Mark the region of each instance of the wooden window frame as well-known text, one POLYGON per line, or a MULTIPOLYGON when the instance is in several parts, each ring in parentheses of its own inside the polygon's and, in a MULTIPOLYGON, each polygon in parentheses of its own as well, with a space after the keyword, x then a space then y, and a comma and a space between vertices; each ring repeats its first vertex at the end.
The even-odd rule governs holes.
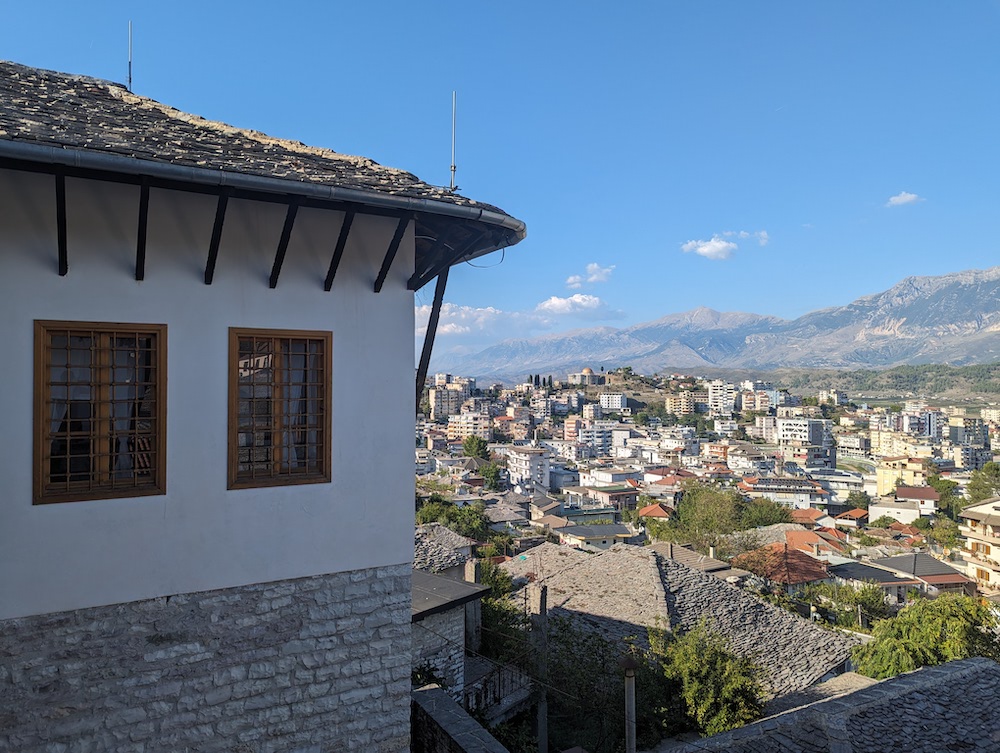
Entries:
MULTIPOLYGON (((33 505, 161 495, 166 493, 167 356, 167 326, 163 324, 147 324, 35 320, 34 328, 33 505), (90 401, 94 416, 88 439, 91 468, 88 480, 52 482, 52 444, 56 433, 51 430, 52 383, 50 370, 51 338, 62 333, 72 336, 104 336, 109 342, 91 348, 97 360, 97 378, 91 377, 88 387, 101 393, 90 401), (113 427, 111 390, 115 388, 113 356, 116 347, 109 339, 115 337, 152 337, 151 358, 153 413, 149 420, 153 428, 148 433, 132 428, 128 434, 137 442, 140 437, 152 442, 152 449, 145 453, 133 447, 132 456, 146 455, 146 460, 152 467, 147 479, 141 481, 134 476, 131 485, 112 478, 111 466, 101 467, 117 455, 109 440, 115 436, 117 430, 113 427), (108 440, 107 452, 100 452, 101 444, 108 440)), ((87 369, 95 370, 92 360, 87 369)))
MULTIPOLYGON (((229 327, 228 384, 228 417, 227 486, 229 490, 332 482, 332 331, 270 329, 229 327), (322 342, 322 353, 319 359, 321 393, 319 397, 321 418, 317 428, 321 436, 317 443, 320 449, 317 459, 318 469, 310 471, 280 472, 248 478, 239 472, 240 339, 250 337, 261 340, 282 341, 317 340, 322 342)), ((273 415, 272 420, 272 435, 278 432, 278 415, 273 415)), ((272 388, 279 383, 276 379, 272 379, 272 388)))

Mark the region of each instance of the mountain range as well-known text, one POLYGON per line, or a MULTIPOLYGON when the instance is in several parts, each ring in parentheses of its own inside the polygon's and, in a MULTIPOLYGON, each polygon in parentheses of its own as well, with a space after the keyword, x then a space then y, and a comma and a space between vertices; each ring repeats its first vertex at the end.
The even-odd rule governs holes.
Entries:
POLYGON ((719 368, 766 370, 781 368, 873 368, 932 363, 963 365, 1000 361, 1000 265, 986 270, 973 270, 933 277, 908 277, 882 293, 862 297, 846 305, 819 310, 792 320, 750 313, 722 312, 702 307, 624 328, 598 327, 527 339, 508 339, 473 354, 446 358, 435 364, 436 369, 483 378, 516 380, 531 372, 575 372, 586 366, 612 368, 628 365, 640 373, 719 368))

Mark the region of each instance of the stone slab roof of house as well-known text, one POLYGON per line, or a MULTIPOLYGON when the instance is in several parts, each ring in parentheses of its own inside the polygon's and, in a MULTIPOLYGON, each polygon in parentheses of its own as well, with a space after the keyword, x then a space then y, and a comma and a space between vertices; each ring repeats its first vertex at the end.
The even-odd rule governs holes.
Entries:
POLYGON ((421 536, 432 540, 444 547, 454 550, 458 550, 474 546, 477 542, 472 539, 461 535, 451 530, 442 524, 434 522, 416 526, 416 532, 417 536, 421 536))
POLYGON ((520 522, 527 523, 527 517, 522 508, 504 503, 499 503, 495 505, 487 505, 483 512, 484 516, 492 523, 520 522))
POLYGON ((414 542, 414 557, 413 568, 432 573, 437 573, 464 564, 467 558, 460 552, 443 545, 418 527, 415 531, 414 542))
MULTIPOLYGON (((720 633, 735 653, 752 658, 763 666, 772 697, 807 688, 841 667, 859 640, 855 636, 820 627, 708 574, 656 554, 651 548, 618 544, 598 554, 577 553, 575 558, 565 558, 562 563, 552 562, 554 546, 538 555, 548 567, 534 570, 534 582, 547 585, 549 610, 612 638, 647 640, 646 628, 655 627, 689 630, 705 619, 710 628, 720 633)), ((503 565, 520 584, 526 581, 517 574, 527 568, 516 559, 503 565)), ((521 556, 529 560, 534 549, 521 556)))
POLYGON ((664 558, 674 560, 688 566, 704 572, 713 572, 731 569, 730 565, 723 561, 701 554, 690 547, 669 542, 655 542, 648 547, 651 551, 655 552, 664 558))
POLYGON ((567 568, 576 566, 594 556, 574 548, 546 542, 513 557, 499 566, 512 576, 516 586, 520 587, 527 583, 545 579, 567 568))
POLYGON ((786 543, 786 533, 789 531, 804 531, 812 529, 796 523, 778 523, 767 526, 758 527, 750 531, 753 535, 760 546, 764 546, 771 543, 786 543))
POLYGON ((0 139, 60 148, 109 153, 135 159, 278 178, 435 200, 449 204, 470 206, 478 203, 425 182, 408 172, 378 164, 370 159, 348 155, 201 118, 128 91, 123 85, 91 77, 62 73, 0 61, 0 139))
POLYGON ((884 753, 888 751, 904 751, 908 753, 987 752, 1000 750, 1000 704, 991 701, 1000 695, 1000 665, 988 659, 972 658, 918 670, 782 713, 741 728, 683 745, 657 748, 672 753, 703 753, 710 751, 733 753, 884 753))

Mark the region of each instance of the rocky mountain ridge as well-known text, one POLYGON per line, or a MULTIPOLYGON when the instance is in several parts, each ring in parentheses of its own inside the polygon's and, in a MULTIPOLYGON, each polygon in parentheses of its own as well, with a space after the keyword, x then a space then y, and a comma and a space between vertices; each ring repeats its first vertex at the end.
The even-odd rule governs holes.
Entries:
POLYGON ((505 340, 478 353, 439 361, 436 368, 483 378, 516 378, 533 371, 575 371, 584 366, 613 368, 627 364, 644 373, 705 368, 748 368, 766 370, 789 367, 849 369, 932 363, 959 365, 992 362, 1000 359, 1000 266, 933 277, 908 277, 882 293, 861 297, 846 305, 814 311, 793 320, 742 312, 720 312, 701 307, 625 328, 601 327, 536 338, 505 340))

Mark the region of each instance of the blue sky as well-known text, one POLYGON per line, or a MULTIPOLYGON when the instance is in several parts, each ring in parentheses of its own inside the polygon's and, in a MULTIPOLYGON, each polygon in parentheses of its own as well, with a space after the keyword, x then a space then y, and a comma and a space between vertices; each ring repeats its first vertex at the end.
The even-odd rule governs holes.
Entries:
MULTIPOLYGON (((528 239, 517 246, 452 271, 436 353, 475 351, 503 337, 539 335, 598 325, 625 326, 700 306, 790 317, 885 289, 907 275, 933 275, 1000 264, 996 219, 1000 202, 1000 2, 640 2, 619 4, 588 2, 318 2, 28 3, 0 0, 0 57, 31 65, 125 81, 128 20, 134 21, 134 91, 199 115, 377 160, 441 185, 449 182, 451 91, 458 90, 458 184, 465 195, 494 204, 528 223, 528 239)), ((418 307, 430 304, 432 285, 417 294, 418 307)))

